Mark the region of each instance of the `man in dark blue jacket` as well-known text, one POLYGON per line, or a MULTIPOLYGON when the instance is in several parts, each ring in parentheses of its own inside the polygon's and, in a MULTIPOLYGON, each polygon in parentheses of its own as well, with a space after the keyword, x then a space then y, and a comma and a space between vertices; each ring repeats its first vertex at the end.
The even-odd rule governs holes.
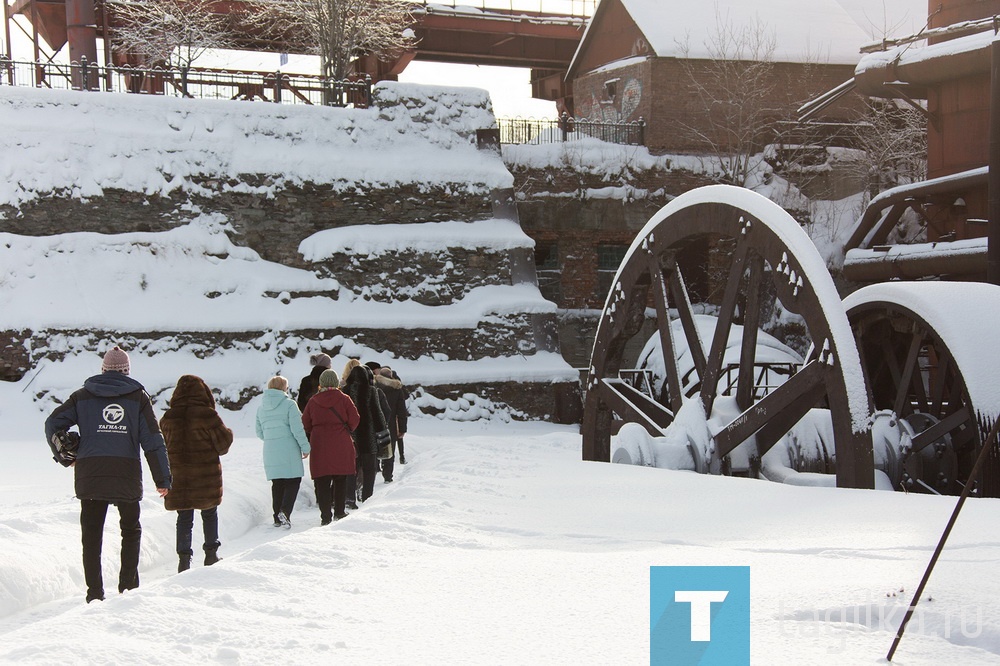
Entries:
POLYGON ((144 453, 160 497, 165 496, 172 483, 165 446, 149 397, 140 383, 129 377, 129 356, 117 346, 104 355, 101 374, 91 377, 61 405, 55 409, 45 422, 45 435, 56 461, 75 469, 75 493, 81 504, 81 519, 84 573, 87 586, 87 602, 104 599, 101 559, 103 530, 109 505, 114 504, 119 511, 122 540, 119 592, 139 587, 138 566, 141 536, 139 503, 143 496, 140 446, 144 453), (79 430, 79 445, 75 451, 67 444, 67 432, 74 424, 79 430))

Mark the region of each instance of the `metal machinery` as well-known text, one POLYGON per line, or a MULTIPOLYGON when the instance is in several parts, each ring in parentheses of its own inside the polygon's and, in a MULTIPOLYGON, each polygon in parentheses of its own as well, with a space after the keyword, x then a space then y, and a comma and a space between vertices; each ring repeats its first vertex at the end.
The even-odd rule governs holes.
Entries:
MULTIPOLYGON (((413 31, 417 39, 416 48, 401 53, 390 62, 366 56, 355 62, 356 73, 370 75, 374 81, 393 80, 414 60, 532 68, 533 93, 544 99, 562 99, 570 94, 561 80, 572 59, 594 7, 594 0, 573 0, 569 3, 537 1, 537 10, 506 8, 484 0, 428 2, 413 0, 413 31)), ((52 60, 56 52, 68 45, 69 62, 109 63, 138 67, 159 66, 127 53, 112 50, 109 38, 121 24, 114 2, 99 0, 0 0, 3 12, 5 53, 0 54, 11 60, 11 29, 24 32, 33 44, 33 61, 52 60), (13 19, 22 15, 30 25, 30 32, 13 19), (104 41, 104 53, 98 58, 98 37, 104 41), (53 51, 46 55, 43 44, 53 51)), ((262 52, 285 53, 312 53, 313 47, 294 34, 281 41, 270 39, 235 19, 247 4, 246 0, 221 0, 210 5, 212 11, 227 18, 233 28, 230 38, 233 48, 262 52)))
POLYGON ((880 193, 858 222, 846 246, 845 278, 867 284, 842 300, 823 261, 799 224, 777 205, 746 190, 725 186, 702 188, 680 196, 657 213, 636 238, 618 272, 598 326, 588 380, 583 431, 583 458, 769 478, 789 482, 955 494, 974 481, 981 495, 1000 496, 1000 450, 992 454, 975 480, 970 469, 1000 411, 1000 264, 993 223, 1000 222, 1000 144, 1000 48, 993 42, 1000 2, 934 1, 928 29, 919 36, 882 45, 859 64, 853 84, 838 89, 837 96, 854 86, 866 95, 907 101, 928 115, 929 180, 880 193), (637 335, 650 306, 655 310, 658 328, 638 361, 623 358, 626 343, 637 335), (772 331, 794 318, 805 328, 794 345, 802 354, 801 360, 759 331, 766 323, 772 331), (894 227, 906 216, 918 218, 928 232, 920 244, 892 245, 894 227), (623 429, 612 451, 612 435, 627 422, 640 425, 655 439, 632 437, 623 429))

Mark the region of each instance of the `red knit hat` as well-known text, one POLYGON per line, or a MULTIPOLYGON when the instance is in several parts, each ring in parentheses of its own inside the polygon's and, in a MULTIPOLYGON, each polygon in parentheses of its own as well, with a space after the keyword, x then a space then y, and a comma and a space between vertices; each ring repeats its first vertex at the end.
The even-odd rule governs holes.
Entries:
POLYGON ((117 346, 105 353, 102 363, 102 372, 119 372, 128 375, 130 368, 130 360, 128 354, 117 346))

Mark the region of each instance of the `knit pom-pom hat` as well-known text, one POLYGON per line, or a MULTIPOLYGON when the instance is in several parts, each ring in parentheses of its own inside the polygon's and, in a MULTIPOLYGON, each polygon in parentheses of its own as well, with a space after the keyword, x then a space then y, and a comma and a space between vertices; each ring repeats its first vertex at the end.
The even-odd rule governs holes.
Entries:
POLYGON ((310 356, 310 364, 313 366, 320 366, 328 369, 332 367, 332 360, 330 356, 325 353, 319 353, 310 356))
POLYGON ((336 372, 331 369, 327 369, 320 374, 319 381, 319 386, 322 388, 334 388, 339 387, 339 378, 336 372))
POLYGON ((130 360, 128 354, 117 346, 105 353, 102 362, 102 372, 118 372, 128 375, 130 370, 130 360))

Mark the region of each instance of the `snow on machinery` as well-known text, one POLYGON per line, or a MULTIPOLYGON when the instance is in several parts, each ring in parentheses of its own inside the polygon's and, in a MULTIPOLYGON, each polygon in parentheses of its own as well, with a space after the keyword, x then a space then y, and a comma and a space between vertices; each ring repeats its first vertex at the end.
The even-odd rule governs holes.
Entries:
MULTIPOLYGON (((659 211, 638 235, 620 267, 598 326, 588 382, 583 431, 583 458, 760 477, 787 482, 956 494, 967 482, 972 463, 1000 409, 1000 330, 1000 287, 981 283, 930 282, 870 284, 842 301, 820 254, 797 222, 775 203, 745 189, 714 185, 685 193, 659 211), (805 358, 759 329, 782 311, 799 316, 805 327, 805 358), (624 344, 638 333, 651 300, 660 328, 643 350, 638 368, 624 366, 624 344), (690 249, 709 246, 708 263, 714 278, 697 275, 704 262, 692 259, 690 249), (611 435, 623 421, 641 425, 654 440, 625 427, 612 451, 611 435), (691 289, 700 290, 699 301, 713 303, 713 317, 696 314, 691 289)), ((1000 485, 995 469, 988 469, 981 480, 986 493, 1000 485)))
POLYGON ((972 466, 1000 410, 1000 137, 1000 43, 994 38, 1000 0, 935 0, 929 4, 928 27, 919 34, 865 48, 853 79, 802 108, 808 117, 853 88, 868 96, 911 105, 927 117, 927 180, 886 190, 874 197, 845 244, 844 277, 866 285, 841 301, 828 271, 805 233, 779 206, 745 191, 719 186, 686 193, 657 213, 640 233, 619 270, 598 326, 587 388, 583 433, 583 458, 761 477, 790 482, 956 494, 974 480, 979 495, 1000 497, 1000 446, 972 480, 972 466), (795 344, 804 362, 774 361, 774 347, 759 329, 774 329, 790 313, 801 320, 806 332, 795 344), (655 309, 659 329, 637 364, 624 358, 625 343, 636 334, 649 305, 655 309), (900 229, 916 221, 924 232, 903 246, 900 229), (699 320, 696 309, 716 315, 710 325, 699 320))

